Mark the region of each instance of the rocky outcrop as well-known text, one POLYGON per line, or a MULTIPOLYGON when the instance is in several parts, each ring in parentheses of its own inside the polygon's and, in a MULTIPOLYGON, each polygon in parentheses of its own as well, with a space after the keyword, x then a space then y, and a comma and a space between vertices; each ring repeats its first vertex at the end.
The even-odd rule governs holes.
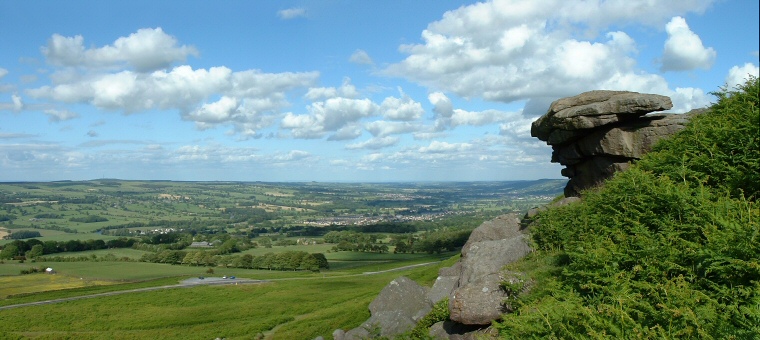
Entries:
MULTIPOLYGON (((369 308, 371 317, 359 327, 340 334, 340 338, 345 340, 366 339, 373 335, 379 335, 383 337, 392 337, 410 330, 415 326, 417 322, 431 310, 433 305, 427 296, 428 289, 403 276, 390 282, 370 304, 369 308), (371 334, 372 330, 377 330, 380 334, 371 334)), ((333 336, 337 339, 335 332, 333 336)))
POLYGON ((528 242, 528 237, 521 228, 520 219, 517 214, 507 214, 485 222, 474 230, 462 250, 462 257, 456 265, 443 269, 438 273, 458 274, 458 282, 449 295, 449 309, 450 319, 445 327, 436 327, 434 331, 439 333, 447 329, 452 330, 448 337, 436 337, 447 339, 466 339, 475 333, 485 335, 484 331, 494 320, 498 320, 502 314, 511 311, 511 307, 505 303, 513 292, 507 292, 500 285, 506 279, 502 270, 505 265, 517 261, 531 252, 528 242))
POLYGON ((450 320, 431 328, 431 336, 437 339, 472 339, 490 335, 488 327, 495 320, 499 319, 503 313, 511 311, 511 307, 506 303, 514 292, 507 292, 501 286, 501 282, 515 280, 516 276, 502 271, 504 265, 518 260, 532 251, 527 242, 527 236, 521 228, 520 219, 517 214, 507 214, 490 221, 485 222, 473 231, 462 251, 462 258, 454 266, 439 269, 439 275, 432 288, 428 289, 405 277, 397 278, 387 285, 369 307, 371 317, 360 326, 346 332, 337 329, 333 334, 333 338, 339 340, 365 339, 371 336, 373 331, 381 336, 391 338, 412 329, 416 323, 430 311, 435 303, 448 297, 450 320))
POLYGON ((690 119, 691 114, 648 114, 652 112, 671 109, 672 105, 670 98, 660 95, 621 91, 590 91, 576 96, 560 99, 552 103, 547 113, 532 124, 531 134, 553 146, 552 161, 566 166, 561 175, 571 178, 565 189, 565 197, 579 196, 581 191, 596 186, 617 172, 626 169, 632 161, 640 159, 642 155, 649 151, 656 142, 681 130, 690 119))

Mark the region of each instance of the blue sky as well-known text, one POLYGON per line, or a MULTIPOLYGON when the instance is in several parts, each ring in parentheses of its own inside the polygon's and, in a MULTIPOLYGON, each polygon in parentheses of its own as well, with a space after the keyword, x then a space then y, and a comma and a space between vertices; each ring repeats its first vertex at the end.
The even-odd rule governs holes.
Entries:
POLYGON ((593 0, 418 1, 4 1, 0 2, 0 181, 86 180, 95 178, 248 181, 455 181, 560 178, 560 166, 550 163, 551 148, 529 135, 530 123, 545 112, 552 100, 596 89, 629 90, 671 96, 676 114, 707 105, 715 99, 709 93, 725 85, 732 86, 750 74, 758 76, 758 2, 745 0, 691 0, 675 1, 593 0))

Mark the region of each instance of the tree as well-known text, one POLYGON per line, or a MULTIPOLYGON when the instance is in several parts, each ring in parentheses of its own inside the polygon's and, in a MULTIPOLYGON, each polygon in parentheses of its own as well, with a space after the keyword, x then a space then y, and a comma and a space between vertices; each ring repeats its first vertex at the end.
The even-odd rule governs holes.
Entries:
POLYGON ((19 255, 19 250, 17 246, 13 244, 6 244, 0 252, 0 259, 11 259, 14 257, 19 255))
POLYGON ((43 255, 44 251, 44 247, 40 244, 36 244, 27 252, 26 253, 26 257, 30 259, 33 259, 43 255))
POLYGON ((318 264, 318 268, 327 269, 329 269, 329 264, 324 254, 320 253, 313 253, 312 256, 313 257, 317 260, 318 264))

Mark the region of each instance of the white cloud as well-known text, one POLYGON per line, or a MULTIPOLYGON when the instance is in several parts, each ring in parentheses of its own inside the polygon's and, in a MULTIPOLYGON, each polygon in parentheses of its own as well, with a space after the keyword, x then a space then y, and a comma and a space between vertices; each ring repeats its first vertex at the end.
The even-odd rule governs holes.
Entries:
POLYGON ((696 88, 676 88, 674 92, 669 95, 673 103, 673 108, 668 112, 684 113, 693 109, 702 108, 710 105, 712 97, 707 95, 703 90, 696 88))
POLYGON ((79 117, 79 114, 66 110, 61 110, 49 109, 43 111, 48 117, 49 122, 59 122, 74 119, 79 117))
POLYGON ((733 66, 729 71, 727 77, 726 75, 725 84, 729 90, 735 89, 737 85, 744 84, 748 79, 750 74, 755 77, 760 77, 760 69, 758 66, 751 63, 746 63, 742 66, 733 66))
POLYGON ((7 69, 1 68, 0 69, 0 81, 3 78, 9 73, 7 69))
POLYGON ((24 108, 24 104, 22 98, 16 94, 11 95, 12 103, 12 110, 17 112, 22 110, 24 108))
POLYGON ((91 75, 80 75, 67 72, 59 78, 56 85, 26 90, 32 97, 70 103, 86 103, 102 109, 132 113, 158 109, 174 109, 180 112, 184 120, 194 121, 198 128, 204 129, 222 125, 232 125, 235 132, 248 137, 255 135, 256 130, 272 124, 279 110, 289 105, 286 94, 291 90, 310 87, 320 75, 316 72, 294 73, 264 73, 257 70, 233 71, 225 67, 214 67, 207 69, 193 69, 187 65, 174 68, 168 71, 162 70, 149 73, 138 73, 130 71, 91 75), (219 96, 218 100, 210 104, 205 100, 219 96))
POLYGON ((358 64, 372 65, 374 62, 366 51, 359 49, 352 53, 352 54, 349 59, 350 62, 358 64))
POLYGON ((351 82, 350 78, 347 77, 343 79, 343 83, 340 88, 331 87, 327 87, 309 88, 305 96, 308 99, 313 101, 318 100, 337 97, 352 98, 357 98, 359 94, 355 87, 351 82))
POLYGON ((297 18, 302 17, 306 17, 307 11, 306 13, 306 9, 302 8, 288 8, 290 9, 286 9, 278 11, 277 14, 280 18, 284 20, 288 20, 297 18))
POLYGON ((385 118, 393 120, 406 121, 418 120, 425 112, 420 103, 415 101, 407 95, 399 88, 398 90, 402 98, 390 97, 385 98, 380 106, 380 112, 385 118))
POLYGON ((384 69, 383 74, 402 77, 436 90, 448 92, 467 98, 475 97, 493 101, 509 102, 539 98, 555 99, 595 89, 623 86, 610 81, 617 79, 639 87, 650 86, 660 87, 661 83, 652 84, 650 75, 639 71, 633 56, 638 50, 635 41, 623 31, 604 32, 609 26, 624 27, 628 24, 641 24, 659 27, 676 14, 703 11, 713 1, 701 0, 669 2, 642 1, 568 1, 494 0, 462 7, 444 14, 441 20, 432 23, 421 33, 422 43, 401 46, 399 51, 409 54, 405 59, 384 69))
POLYGON ((185 118, 196 122, 214 124, 227 121, 234 115, 238 108, 239 104, 237 99, 225 96, 224 96, 215 102, 204 104, 198 109, 185 116, 185 118))
POLYGON ((274 156, 274 159, 278 161, 285 162, 302 160, 311 156, 312 155, 308 152, 300 150, 293 150, 285 154, 281 154, 274 156))
POLYGON ((363 131, 361 127, 358 123, 353 123, 343 127, 339 129, 333 134, 326 139, 330 141, 352 140, 357 138, 361 136, 363 131))
POLYGON ((433 92, 428 95, 428 99, 431 104, 433 104, 433 112, 439 116, 437 117, 449 118, 453 115, 453 105, 450 99, 444 94, 440 92, 433 92))
POLYGON ((383 137, 375 137, 363 142, 351 144, 346 145, 346 149, 366 149, 375 150, 396 145, 400 140, 400 138, 391 136, 387 136, 383 137))
POLYGON ((699 68, 708 70, 712 65, 716 57, 716 53, 714 49, 704 47, 701 40, 698 35, 691 31, 684 18, 680 17, 674 17, 666 26, 666 30, 668 34, 668 39, 666 40, 662 59, 661 71, 680 71, 691 70, 699 68))
POLYGON ((416 125, 406 122, 375 121, 365 124, 365 129, 369 132, 376 137, 383 137, 391 135, 408 133, 417 131, 420 127, 416 125))
POLYGON ((141 29, 127 37, 120 37, 111 45, 98 48, 85 49, 84 44, 84 38, 79 35, 72 37, 65 37, 55 33, 49 40, 47 46, 42 47, 42 52, 52 65, 93 68, 121 66, 125 64, 130 66, 140 73, 169 67, 173 63, 183 61, 190 55, 199 55, 194 47, 185 45, 179 46, 175 38, 167 34, 159 27, 154 29, 147 28, 141 29))
POLYGON ((368 99, 354 99, 338 97, 325 100, 327 101, 315 102, 307 107, 308 114, 297 115, 292 113, 287 113, 281 122, 280 127, 291 130, 292 137, 311 139, 323 137, 326 133, 338 131, 344 127, 356 122, 363 118, 374 115, 378 109, 378 105, 368 99))
POLYGON ((465 125, 474 126, 481 126, 501 122, 506 120, 519 118, 519 113, 513 113, 494 110, 487 110, 479 112, 472 112, 459 109, 455 109, 451 119, 451 126, 453 127, 465 125))
POLYGON ((452 143, 436 141, 432 141, 429 145, 424 147, 421 147, 417 150, 421 153, 446 153, 468 151, 473 148, 473 145, 468 143, 452 143))

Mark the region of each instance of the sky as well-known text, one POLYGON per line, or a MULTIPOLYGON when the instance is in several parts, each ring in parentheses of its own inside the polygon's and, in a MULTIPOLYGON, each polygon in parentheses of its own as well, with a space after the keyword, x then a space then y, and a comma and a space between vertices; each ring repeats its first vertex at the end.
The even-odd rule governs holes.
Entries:
POLYGON ((26 1, 0 0, 0 181, 41 181, 113 178, 130 180, 383 182, 394 181, 481 181, 561 178, 559 165, 550 163, 551 148, 530 135, 530 123, 546 112, 552 101, 595 89, 624 90, 668 95, 677 114, 715 102, 712 92, 744 82, 748 75, 758 75, 758 0, 496 0, 483 2, 435 0, 327 1, 26 1))

